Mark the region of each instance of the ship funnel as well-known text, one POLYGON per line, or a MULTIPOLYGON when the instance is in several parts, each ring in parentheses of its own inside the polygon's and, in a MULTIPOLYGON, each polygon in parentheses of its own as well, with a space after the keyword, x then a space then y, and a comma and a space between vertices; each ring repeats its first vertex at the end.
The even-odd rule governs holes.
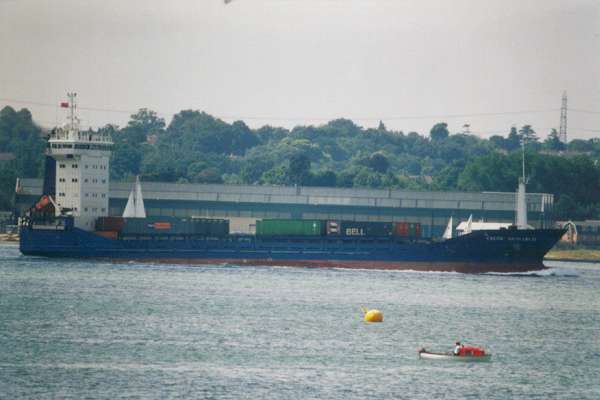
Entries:
POLYGON ((124 210, 123 215, 124 218, 146 218, 146 216, 139 176, 136 176, 136 181, 129 195, 128 201, 124 210))
POLYGON ((516 224, 518 229, 528 229, 527 212, 526 193, 525 182, 523 179, 519 179, 519 183, 517 195, 516 208, 516 224))
POLYGON ((518 229, 528 229, 532 228, 528 225, 527 216, 526 186, 528 179, 525 174, 525 142, 524 137, 521 142, 522 148, 522 177, 519 178, 519 183, 516 200, 516 225, 518 229))

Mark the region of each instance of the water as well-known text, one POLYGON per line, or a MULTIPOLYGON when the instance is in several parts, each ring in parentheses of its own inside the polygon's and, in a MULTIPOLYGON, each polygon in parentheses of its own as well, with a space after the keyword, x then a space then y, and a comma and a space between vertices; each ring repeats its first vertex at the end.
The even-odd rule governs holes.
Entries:
POLYGON ((553 263, 558 269, 537 274, 509 275, 473 275, 387 271, 321 270, 275 267, 196 267, 98 263, 93 261, 53 260, 21 256, 16 246, 0 245, 0 398, 74 398, 339 399, 468 399, 600 399, 600 265, 553 263), (418 360, 416 350, 422 346, 434 350, 450 350, 457 339, 484 346, 494 354, 491 363, 471 364, 418 360), (385 320, 383 324, 362 323, 361 306, 382 309, 385 320))

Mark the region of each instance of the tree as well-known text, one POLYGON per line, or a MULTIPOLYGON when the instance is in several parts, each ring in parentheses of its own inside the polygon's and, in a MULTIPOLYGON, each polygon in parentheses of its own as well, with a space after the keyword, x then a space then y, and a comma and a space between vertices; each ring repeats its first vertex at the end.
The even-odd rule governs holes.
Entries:
POLYGON ((552 129, 547 138, 544 142, 544 146, 549 150, 556 151, 561 151, 565 150, 566 147, 564 143, 560 140, 559 135, 556 129, 552 129))
POLYGON ((374 152, 370 157, 368 161, 368 166, 377 172, 382 173, 386 173, 389 167, 389 162, 387 158, 383 153, 379 152, 374 152))
POLYGON ((10 161, 0 161, 0 210, 8 210, 12 209, 14 202, 14 191, 17 175, 17 173, 14 160, 10 161))
POLYGON ((260 144, 260 141, 255 133, 253 133, 247 125, 242 121, 236 121, 231 125, 232 134, 231 153, 239 155, 244 154, 246 150, 260 144))
POLYGON ((442 140, 447 138, 449 136, 449 132, 447 128, 447 123, 442 122, 436 124, 431 128, 430 132, 430 136, 431 140, 436 141, 442 140))
POLYGON ((568 143, 568 150, 570 151, 583 153, 592 151, 594 147, 592 142, 588 140, 576 139, 572 140, 568 143))
POLYGON ((215 168, 210 167, 202 170, 195 176, 193 181, 199 183, 223 183, 222 177, 219 171, 215 168))
POLYGON ((456 190, 458 185, 458 181, 460 174, 464 171, 465 167, 465 161, 461 159, 462 160, 455 160, 453 163, 446 166, 437 174, 434 177, 432 187, 435 190, 456 190))
POLYGON ((246 159, 241 168, 240 175, 243 182, 250 184, 254 184, 259 182, 262 175, 267 171, 271 169, 274 165, 273 161, 265 157, 257 157, 253 158, 246 159))
POLYGON ((337 177, 334 171, 327 170, 313 175, 310 180, 310 186, 318 186, 331 187, 335 187, 337 182, 337 177))
POLYGON ((6 168, 14 168, 16 176, 28 178, 32 178, 41 176, 43 168, 44 152, 46 144, 42 136, 42 131, 33 121, 31 113, 27 109, 23 109, 18 112, 7 106, 0 111, 0 152, 5 152, 12 153, 16 159, 6 168))
POLYGON ((459 190, 470 191, 514 191, 518 181, 519 166, 517 156, 508 156, 498 153, 491 153, 491 154, 469 161, 458 177, 457 185, 459 190))
POLYGON ((300 185, 305 184, 308 180, 309 175, 310 171, 311 163, 310 159, 304 154, 295 154, 291 156, 289 163, 289 177, 291 183, 300 185))
POLYGON ((521 137, 517 130, 515 126, 513 126, 510 130, 507 140, 505 142, 505 148, 507 151, 511 151, 515 150, 519 148, 521 144, 521 137))
POLYGON ((353 186, 358 187, 367 187, 376 188, 381 187, 381 175, 368 169, 363 167, 356 175, 353 182, 353 186))
POLYGON ((261 184, 284 185, 290 185, 289 176, 289 166, 285 165, 279 165, 267 171, 262 175, 260 180, 261 184))
POLYGON ((145 131, 149 133, 158 133, 162 131, 165 127, 165 123, 164 119, 159 117, 155 111, 150 110, 146 108, 141 108, 138 112, 130 116, 130 120, 127 126, 145 131))
POLYGON ((129 142, 129 144, 136 145, 144 142, 152 135, 157 135, 164 132, 165 122, 163 118, 159 118, 155 112, 146 108, 142 108, 136 113, 131 115, 127 126, 120 133, 125 136, 124 140, 129 142))
POLYGON ((532 125, 525 125, 519 130, 519 134, 522 141, 523 140, 525 144, 528 144, 533 143, 538 141, 537 135, 536 133, 531 126, 532 125))
POLYGON ((489 138, 490 144, 491 142, 493 146, 499 149, 506 149, 506 139, 503 137, 499 135, 494 135, 489 138))

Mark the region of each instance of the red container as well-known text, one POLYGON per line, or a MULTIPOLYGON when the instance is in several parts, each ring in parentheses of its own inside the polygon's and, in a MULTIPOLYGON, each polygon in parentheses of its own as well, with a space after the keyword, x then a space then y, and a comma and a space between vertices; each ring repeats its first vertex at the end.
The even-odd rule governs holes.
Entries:
POLYGON ((106 217, 101 217, 97 219, 96 224, 96 231, 114 231, 119 232, 123 229, 124 221, 123 217, 108 216, 106 217))
POLYGON ((394 224, 394 234, 397 236, 402 236, 404 237, 408 236, 409 230, 409 226, 408 222, 398 222, 394 224))
POLYGON ((421 237, 421 225, 420 223, 416 223, 414 233, 415 233, 415 237, 421 237))
POLYGON ((398 222, 394 224, 394 235, 404 237, 421 237, 422 230, 420 223, 404 222, 398 222))

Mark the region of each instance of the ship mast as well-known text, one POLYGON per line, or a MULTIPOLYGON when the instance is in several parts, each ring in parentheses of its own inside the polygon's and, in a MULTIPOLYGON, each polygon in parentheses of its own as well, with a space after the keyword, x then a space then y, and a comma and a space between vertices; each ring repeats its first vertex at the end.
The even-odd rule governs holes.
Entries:
POLYGON ((522 146, 522 175, 519 179, 518 189, 516 203, 516 224, 518 229, 529 229, 527 221, 527 213, 526 190, 526 186, 527 180, 525 174, 525 141, 523 137, 521 142, 522 146))

